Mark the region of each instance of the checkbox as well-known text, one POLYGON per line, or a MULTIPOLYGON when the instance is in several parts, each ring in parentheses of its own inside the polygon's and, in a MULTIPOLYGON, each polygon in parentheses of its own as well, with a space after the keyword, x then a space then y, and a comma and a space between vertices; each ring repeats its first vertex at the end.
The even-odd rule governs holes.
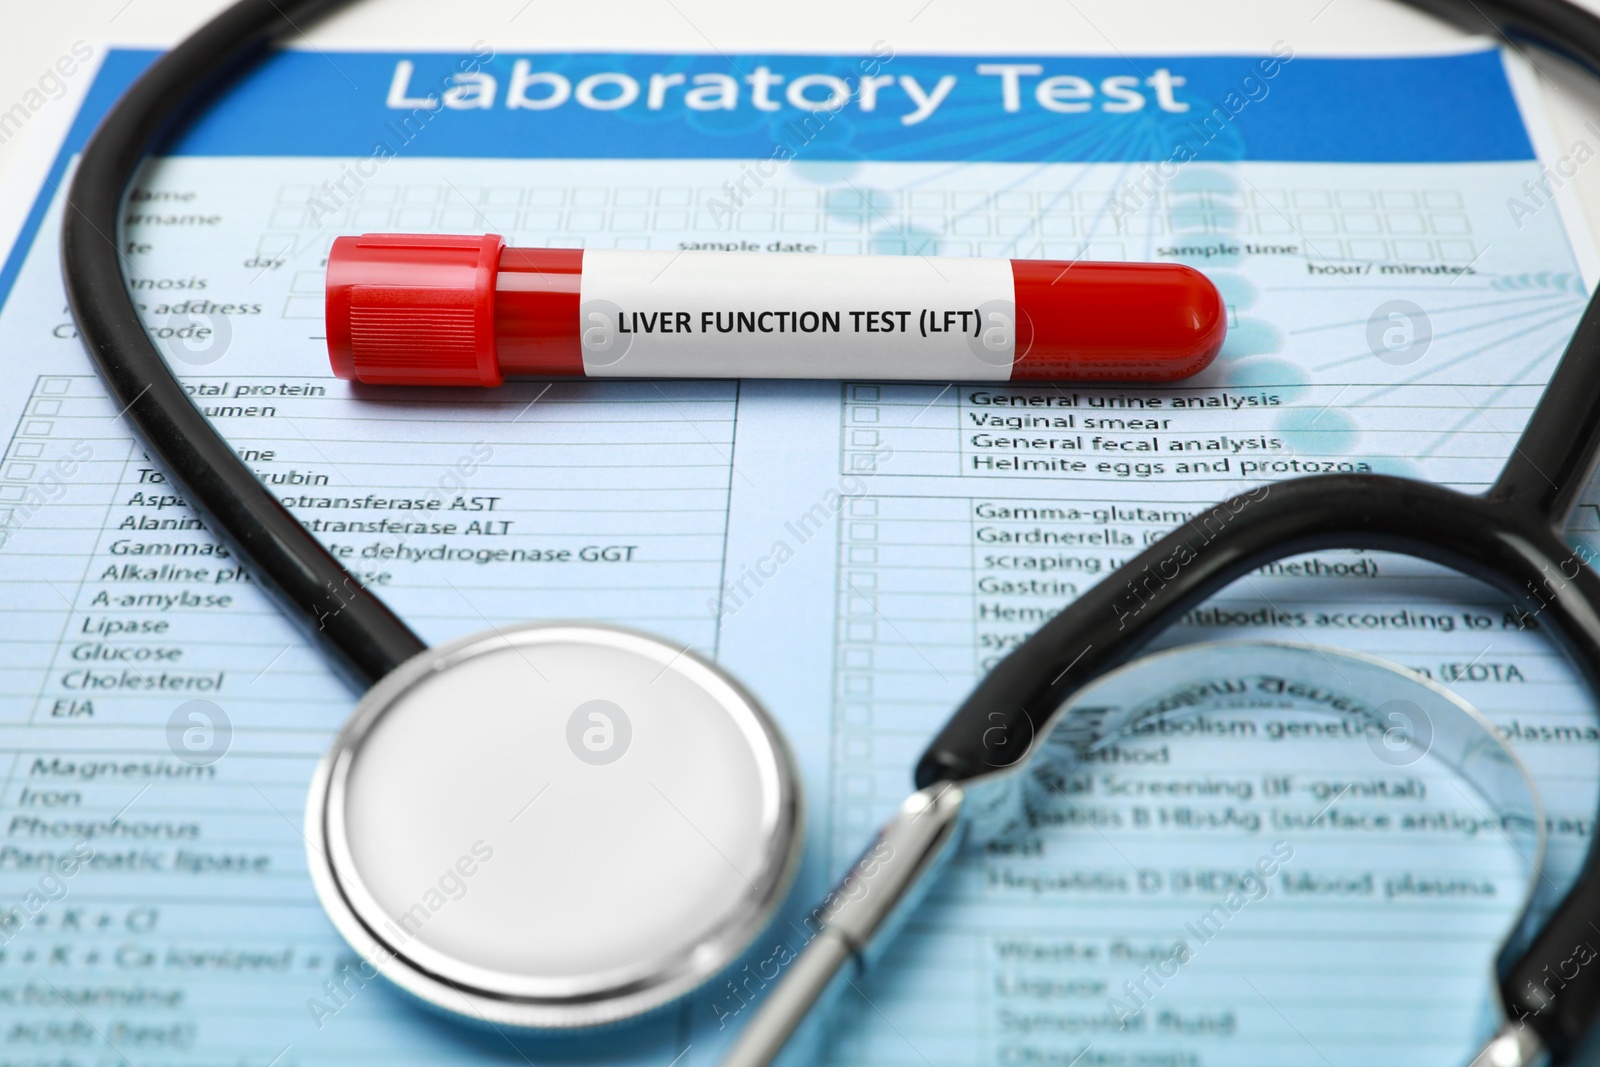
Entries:
POLYGON ((50 378, 43 381, 39 391, 49 395, 62 395, 70 392, 71 380, 67 378, 50 378))
POLYGON ((1388 215, 1386 219, 1389 231, 1396 234, 1415 235, 1427 232, 1427 226, 1424 217, 1420 214, 1408 212, 1396 212, 1388 215))
POLYGON ((878 552, 875 546, 851 546, 848 552, 848 562, 855 565, 864 564, 875 564, 878 560, 878 552))
POLYGON ((851 522, 850 527, 850 539, 856 541, 875 541, 878 536, 878 527, 877 523, 851 522))
POLYGON ((876 589, 878 576, 875 572, 864 571, 862 572, 849 572, 847 579, 851 587, 862 590, 876 589))
POLYGON ((13 462, 6 467, 5 477, 12 480, 25 481, 32 479, 36 471, 36 465, 30 462, 13 462))
POLYGON ((326 301, 322 296, 291 296, 287 298, 283 315, 284 319, 320 319, 324 317, 326 301))
POLYGON ((841 709, 841 715, 845 724, 855 726, 866 726, 872 723, 872 713, 871 706, 863 703, 844 703, 841 709))
POLYGON ((294 234, 270 233, 261 237, 258 242, 257 249, 257 256, 264 259, 274 259, 290 255, 294 249, 296 241, 294 234))
POLYGON ((855 407, 852 412, 852 421, 859 423, 877 423, 879 419, 879 409, 874 406, 865 406, 863 407, 855 407))
POLYGON ((854 642, 870 642, 876 640, 876 624, 872 621, 847 621, 846 626, 846 640, 854 642))
POLYGON ((843 653, 844 667, 851 670, 870 670, 873 665, 873 650, 866 648, 846 648, 843 653))
POLYGON ((845 738, 842 755, 845 760, 860 762, 865 762, 870 759, 872 749, 870 737, 853 736, 845 738))
POLYGON ((50 416, 61 414, 61 402, 57 400, 49 400, 42 399, 34 401, 29 413, 33 415, 50 416))
POLYGON ((12 455, 17 458, 38 458, 43 455, 44 445, 40 442, 20 442, 12 448, 12 455))
POLYGON ((852 501, 850 507, 850 514, 854 517, 870 517, 878 515, 878 501, 875 497, 852 501))
POLYGON ((849 453, 849 470, 853 472, 875 472, 877 466, 875 453, 849 453))
POLYGON ((53 431, 53 421, 47 420, 29 420, 23 424, 21 434, 29 436, 47 436, 53 431))
POLYGON ((870 675, 844 675, 844 687, 847 694, 855 696, 869 696, 872 692, 872 679, 870 675))
POLYGON ((850 442, 852 446, 863 447, 876 447, 879 443, 879 432, 875 430, 857 429, 851 431, 850 442))

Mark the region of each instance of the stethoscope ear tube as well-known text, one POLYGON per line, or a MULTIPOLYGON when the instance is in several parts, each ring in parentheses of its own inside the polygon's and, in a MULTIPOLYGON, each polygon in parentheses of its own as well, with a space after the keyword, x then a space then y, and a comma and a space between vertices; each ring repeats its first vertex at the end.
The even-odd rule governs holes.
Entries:
POLYGON ((124 193, 148 152, 201 107, 209 96, 247 69, 280 33, 294 30, 339 0, 240 0, 154 63, 106 114, 82 153, 68 193, 62 233, 62 277, 79 334, 114 396, 155 457, 183 490, 184 497, 298 624, 322 644, 357 687, 364 688, 427 646, 380 600, 366 591, 256 478, 189 399, 149 337, 129 294, 119 254, 119 224, 124 193))

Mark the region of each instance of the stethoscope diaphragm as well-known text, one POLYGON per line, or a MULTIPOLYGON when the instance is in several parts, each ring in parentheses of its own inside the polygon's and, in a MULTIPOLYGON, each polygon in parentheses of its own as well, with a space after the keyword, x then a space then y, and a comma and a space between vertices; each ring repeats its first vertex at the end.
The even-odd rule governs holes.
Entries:
POLYGON ((688 651, 637 633, 587 623, 514 626, 470 636, 417 655, 369 690, 318 769, 307 808, 308 857, 318 894, 338 929, 372 969, 434 1007, 500 1025, 562 1029, 616 1022, 673 1000, 729 965, 770 920, 794 876, 802 837, 802 802, 793 762, 783 738, 760 705, 719 669, 688 651))

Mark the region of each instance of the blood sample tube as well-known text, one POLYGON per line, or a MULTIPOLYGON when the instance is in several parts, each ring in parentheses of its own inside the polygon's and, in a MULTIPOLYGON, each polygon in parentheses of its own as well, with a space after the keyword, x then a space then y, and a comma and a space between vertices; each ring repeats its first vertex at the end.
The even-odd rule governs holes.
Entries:
POLYGON ((372 234, 336 239, 329 256, 326 291, 327 337, 334 374, 367 383, 495 386, 508 376, 876 379, 936 381, 1171 381, 1192 375, 1212 362, 1224 341, 1226 311, 1217 290, 1204 275, 1186 265, 928 257, 511 248, 498 236, 372 234))

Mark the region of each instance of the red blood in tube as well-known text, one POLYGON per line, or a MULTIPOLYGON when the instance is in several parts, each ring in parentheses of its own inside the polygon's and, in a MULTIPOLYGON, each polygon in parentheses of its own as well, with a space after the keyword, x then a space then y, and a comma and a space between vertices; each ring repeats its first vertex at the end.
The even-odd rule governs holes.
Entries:
MULTIPOLYGON (((499 385, 505 376, 584 376, 578 312, 584 253, 580 250, 507 248, 500 237, 375 234, 335 240, 327 270, 327 336, 334 374, 372 384, 499 385)), ((1182 265, 1011 260, 1017 326, 1010 380, 1172 381, 1204 369, 1221 350, 1226 328, 1224 304, 1212 283, 1200 272, 1182 265)), ((916 367, 907 367, 903 378, 916 380, 916 367)))
POLYGON ((495 328, 500 366, 504 374, 516 376, 584 376, 579 333, 579 297, 583 252, 577 249, 527 249, 507 247, 502 251, 495 295, 495 328))

